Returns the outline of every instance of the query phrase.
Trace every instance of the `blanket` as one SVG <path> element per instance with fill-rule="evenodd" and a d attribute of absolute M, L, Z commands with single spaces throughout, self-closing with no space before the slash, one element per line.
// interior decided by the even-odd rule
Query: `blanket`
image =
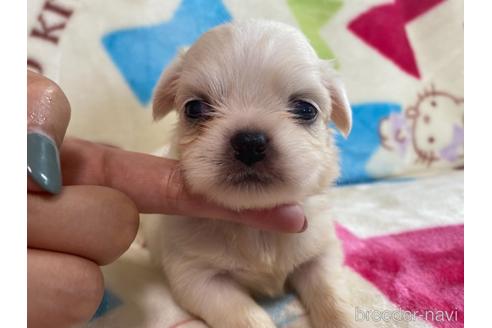
<path fill-rule="evenodd" d="M 371 322 L 375 327 L 450 328 L 464 327 L 464 312 L 463 277 L 464 273 L 463 220 L 463 171 L 458 171 L 414 180 L 392 180 L 369 184 L 360 184 L 334 188 L 330 196 L 333 205 L 328 215 L 335 217 L 337 222 L 337 234 L 342 242 L 345 257 L 344 276 L 349 286 L 349 300 L 354 306 L 354 315 L 357 320 Z M 87 326 L 92 328 L 105 327 L 161 327 L 169 328 L 207 327 L 203 322 L 180 309 L 173 300 L 161 271 L 152 265 L 147 250 L 135 242 L 117 262 L 103 268 L 107 290 L 104 301 L 97 315 Z M 278 299 L 258 300 L 273 318 L 278 327 L 306 327 L 307 321 L 305 310 L 294 295 L 290 294 Z"/>
<path fill-rule="evenodd" d="M 41 72 L 59 83 L 66 93 L 72 105 L 72 116 L 68 134 L 113 144 L 132 150 L 151 152 L 166 143 L 171 135 L 175 114 L 153 125 L 150 112 L 152 93 L 160 75 L 179 51 L 193 43 L 204 32 L 222 23 L 250 18 L 266 18 L 294 25 L 304 32 L 321 58 L 333 61 L 343 80 L 353 109 L 353 131 L 347 140 L 338 135 L 337 142 L 341 150 L 342 175 L 339 184 L 366 182 L 389 176 L 427 174 L 438 169 L 462 167 L 464 162 L 463 37 L 463 1 L 429 0 L 307 0 L 248 0 L 158 0 L 154 1 L 88 0 L 32 0 L 28 7 L 28 67 Z"/>
<path fill-rule="evenodd" d="M 203 32 L 221 23 L 250 18 L 272 19 L 296 26 L 306 35 L 321 58 L 334 61 L 346 87 L 353 111 L 353 131 L 347 140 L 336 134 L 341 158 L 341 175 L 329 199 L 333 207 L 328 216 L 337 220 L 337 235 L 342 242 L 345 255 L 345 275 L 351 287 L 350 296 L 356 319 L 370 321 L 380 327 L 462 327 L 464 318 L 463 294 L 463 172 L 464 158 L 463 39 L 463 1 L 457 0 L 173 0 L 134 1 L 117 0 L 33 0 L 28 3 L 27 65 L 57 82 L 66 93 L 73 109 L 68 135 L 111 144 L 135 151 L 151 152 L 169 141 L 176 118 L 174 113 L 159 122 L 152 122 L 151 107 L 152 93 L 159 76 L 179 51 L 193 43 Z M 117 262 L 103 268 L 107 290 L 102 304 L 88 327 L 205 327 L 204 323 L 186 313 L 175 304 L 160 272 L 151 266 L 146 250 L 135 243 Z M 294 294 L 273 300 L 258 300 L 280 327 L 304 327 L 308 318 Z"/>

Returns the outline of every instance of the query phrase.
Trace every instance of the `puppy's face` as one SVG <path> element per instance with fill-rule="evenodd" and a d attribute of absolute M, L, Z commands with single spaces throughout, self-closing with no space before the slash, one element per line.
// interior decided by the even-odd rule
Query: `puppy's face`
<path fill-rule="evenodd" d="M 328 65 L 320 60 L 302 34 L 291 27 L 278 23 L 251 21 L 243 24 L 227 24 L 214 29 L 205 34 L 163 74 L 155 93 L 154 106 L 154 117 L 162 117 L 173 107 L 179 112 L 178 139 L 178 150 L 184 176 L 190 191 L 201 194 L 214 201 L 234 209 L 271 207 L 279 204 L 300 201 L 309 195 L 318 193 L 333 181 L 338 173 L 337 157 L 328 123 L 331 119 L 347 135 L 351 125 L 350 108 L 340 84 L 332 75 L 332 71 Z"/>

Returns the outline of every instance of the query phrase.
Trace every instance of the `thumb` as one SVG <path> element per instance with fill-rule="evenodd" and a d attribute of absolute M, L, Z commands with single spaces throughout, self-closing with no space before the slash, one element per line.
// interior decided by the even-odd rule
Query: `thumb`
<path fill-rule="evenodd" d="M 43 190 L 55 194 L 60 192 L 62 184 L 61 169 L 58 149 L 62 144 L 70 118 L 70 106 L 68 100 L 63 92 L 57 84 L 45 77 L 41 75 L 28 70 L 27 73 L 27 154 L 28 190 Z"/>

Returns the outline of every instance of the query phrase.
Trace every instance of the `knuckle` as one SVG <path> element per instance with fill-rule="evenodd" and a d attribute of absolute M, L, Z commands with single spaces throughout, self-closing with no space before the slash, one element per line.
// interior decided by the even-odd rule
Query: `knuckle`
<path fill-rule="evenodd" d="M 166 200 L 169 212 L 179 212 L 181 200 L 185 192 L 184 185 L 182 181 L 182 176 L 180 167 L 178 165 L 174 165 L 163 181 L 162 189 L 161 193 L 162 195 L 162 199 Z"/>

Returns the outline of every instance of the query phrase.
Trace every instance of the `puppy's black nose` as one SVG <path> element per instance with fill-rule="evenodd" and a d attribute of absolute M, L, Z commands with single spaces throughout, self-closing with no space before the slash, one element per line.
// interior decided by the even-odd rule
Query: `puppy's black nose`
<path fill-rule="evenodd" d="M 234 150 L 234 154 L 236 159 L 237 159 L 246 165 L 251 166 L 255 163 L 264 159 L 268 143 L 268 138 L 264 133 L 251 131 L 240 131 L 233 136 L 230 141 L 231 145 Z"/>

